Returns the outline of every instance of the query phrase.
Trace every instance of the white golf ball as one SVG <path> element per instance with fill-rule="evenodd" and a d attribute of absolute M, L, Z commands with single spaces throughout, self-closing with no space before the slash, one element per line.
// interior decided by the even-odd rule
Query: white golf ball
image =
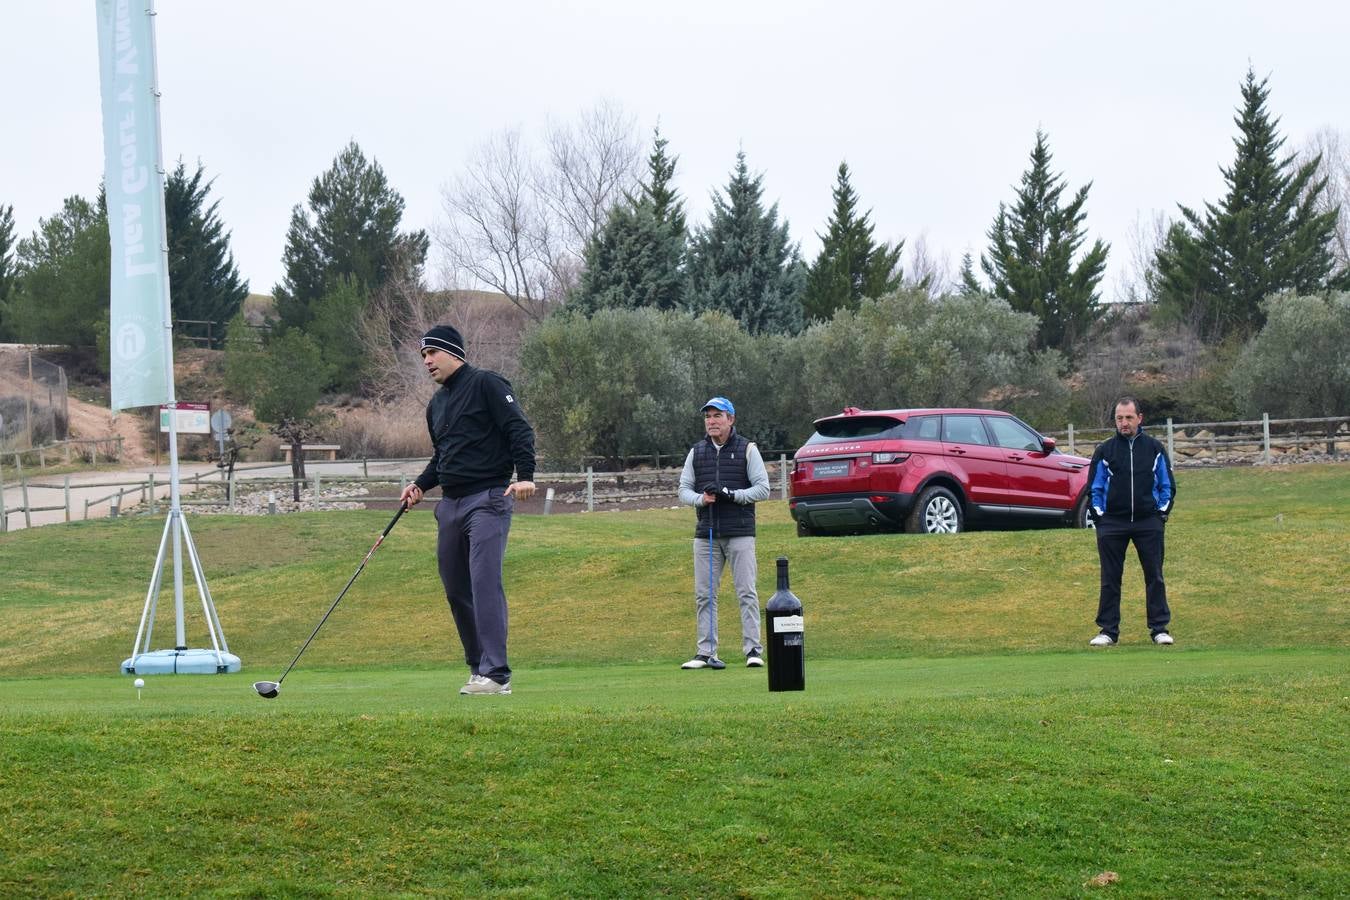
<path fill-rule="evenodd" d="M 145 684 L 144 679 L 140 678 L 136 678 L 134 682 L 134 687 L 138 689 L 143 688 Z"/>

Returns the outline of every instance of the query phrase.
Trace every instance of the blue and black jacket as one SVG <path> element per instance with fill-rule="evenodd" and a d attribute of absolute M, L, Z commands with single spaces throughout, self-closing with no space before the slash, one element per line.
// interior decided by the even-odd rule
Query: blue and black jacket
<path fill-rule="evenodd" d="M 1118 517 L 1133 521 L 1170 513 L 1176 490 L 1170 462 L 1162 444 L 1141 430 L 1132 439 L 1116 434 L 1096 448 L 1090 465 L 1091 505 L 1096 516 Z"/>

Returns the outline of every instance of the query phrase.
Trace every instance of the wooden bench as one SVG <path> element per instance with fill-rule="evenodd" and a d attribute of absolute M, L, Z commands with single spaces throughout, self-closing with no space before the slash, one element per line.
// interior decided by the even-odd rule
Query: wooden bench
<path fill-rule="evenodd" d="M 311 454 L 320 454 L 329 460 L 336 461 L 340 445 L 334 444 L 301 444 L 301 450 L 306 458 L 311 458 Z M 292 446 L 287 443 L 281 446 L 284 462 L 290 462 Z"/>

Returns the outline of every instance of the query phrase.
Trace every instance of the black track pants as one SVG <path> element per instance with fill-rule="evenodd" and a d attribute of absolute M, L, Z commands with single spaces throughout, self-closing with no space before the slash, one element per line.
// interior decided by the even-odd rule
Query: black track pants
<path fill-rule="evenodd" d="M 1121 585 L 1127 546 L 1133 541 L 1144 576 L 1147 622 L 1151 635 L 1167 630 L 1170 618 L 1163 573 L 1165 524 L 1155 515 L 1132 522 L 1125 518 L 1103 516 L 1096 521 L 1096 535 L 1100 564 L 1100 583 L 1099 606 L 1096 623 L 1100 631 L 1118 639 L 1120 622 Z"/>
<path fill-rule="evenodd" d="M 508 683 L 512 674 L 507 659 L 508 608 L 502 582 L 502 568 L 514 503 L 512 498 L 504 496 L 504 488 L 496 487 L 462 498 L 443 497 L 434 510 L 438 523 L 438 564 L 450 608 L 465 654 L 465 660 L 472 673 L 485 676 L 500 683 Z"/>

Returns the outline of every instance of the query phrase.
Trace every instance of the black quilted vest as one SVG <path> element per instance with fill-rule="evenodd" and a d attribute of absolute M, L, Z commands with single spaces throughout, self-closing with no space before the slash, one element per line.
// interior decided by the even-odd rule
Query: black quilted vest
<path fill-rule="evenodd" d="M 693 447 L 694 491 L 700 491 L 709 485 L 734 489 L 750 488 L 746 453 L 750 442 L 733 429 L 726 443 L 720 450 L 707 436 Z M 755 536 L 755 504 L 741 504 L 728 500 L 720 500 L 712 505 L 696 508 L 697 514 L 696 537 L 707 538 L 710 521 L 716 537 Z"/>

